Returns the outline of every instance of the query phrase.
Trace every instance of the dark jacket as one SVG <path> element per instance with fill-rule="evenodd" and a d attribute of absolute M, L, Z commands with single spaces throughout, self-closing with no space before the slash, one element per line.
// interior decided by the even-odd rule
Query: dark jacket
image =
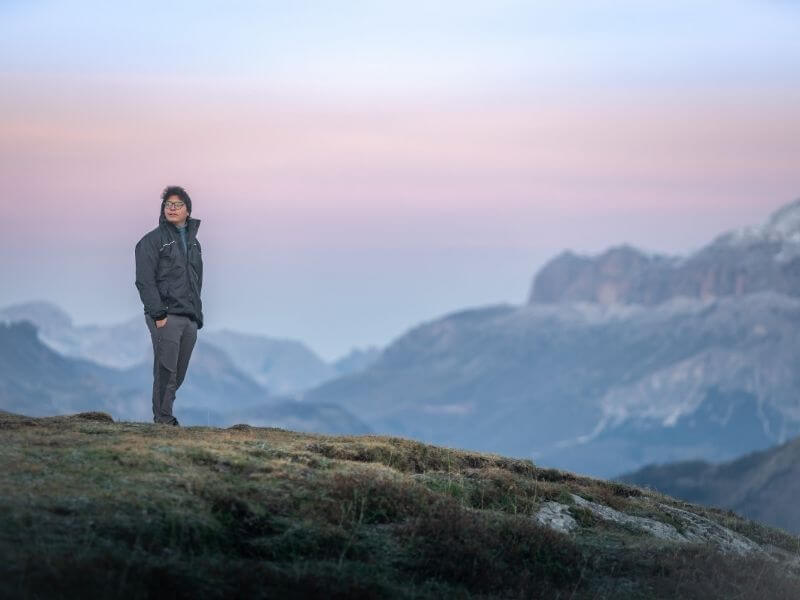
<path fill-rule="evenodd" d="M 155 320 L 163 319 L 167 314 L 178 314 L 187 316 L 197 323 L 197 328 L 201 329 L 203 325 L 201 294 L 203 270 L 201 247 L 196 235 L 201 221 L 187 216 L 187 252 L 184 253 L 177 228 L 164 217 L 163 202 L 158 227 L 144 235 L 135 248 L 136 278 L 135 283 L 144 306 L 144 313 L 149 315 Z"/>

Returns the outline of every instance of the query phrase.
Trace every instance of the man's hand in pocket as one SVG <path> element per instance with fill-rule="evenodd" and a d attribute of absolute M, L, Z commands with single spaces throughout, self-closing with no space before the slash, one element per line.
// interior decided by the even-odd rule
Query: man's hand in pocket
<path fill-rule="evenodd" d="M 163 319 L 155 321 L 156 326 L 159 328 L 163 327 L 166 324 L 168 316 L 167 318 L 166 315 Z"/>

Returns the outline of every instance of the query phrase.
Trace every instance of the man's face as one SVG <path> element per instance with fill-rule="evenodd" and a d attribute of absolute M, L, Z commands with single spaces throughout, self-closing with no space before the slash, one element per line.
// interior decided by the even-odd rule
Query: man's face
<path fill-rule="evenodd" d="M 186 206 L 179 196 L 173 195 L 167 198 L 164 208 L 164 213 L 167 220 L 171 223 L 177 226 L 183 225 L 188 215 L 188 211 Z"/>

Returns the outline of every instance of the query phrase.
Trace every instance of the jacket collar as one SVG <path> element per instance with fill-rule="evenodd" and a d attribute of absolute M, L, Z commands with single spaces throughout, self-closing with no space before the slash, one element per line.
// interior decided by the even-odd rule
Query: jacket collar
<path fill-rule="evenodd" d="M 189 216 L 186 221 L 187 227 L 187 243 L 195 238 L 201 221 L 200 219 L 196 219 Z M 169 231 L 171 235 L 176 236 L 178 235 L 178 228 L 168 221 L 164 215 L 162 214 L 159 219 L 159 225 Z"/>

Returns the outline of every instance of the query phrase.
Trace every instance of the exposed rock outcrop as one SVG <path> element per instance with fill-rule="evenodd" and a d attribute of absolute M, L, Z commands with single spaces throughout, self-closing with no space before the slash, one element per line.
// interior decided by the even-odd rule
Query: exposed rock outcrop
<path fill-rule="evenodd" d="M 673 523 L 666 522 L 653 518 L 628 514 L 602 504 L 587 500 L 575 494 L 569 494 L 575 507 L 586 510 L 601 520 L 637 530 L 658 539 L 681 544 L 711 544 L 723 553 L 730 553 L 744 556 L 755 553 L 760 553 L 771 557 L 776 549 L 761 545 L 747 537 L 696 513 L 658 502 L 653 502 L 651 498 L 629 499 L 632 501 L 651 506 L 661 514 L 670 517 Z M 568 505 L 553 501 L 544 502 L 536 515 L 536 521 L 562 533 L 572 533 L 580 527 L 578 523 L 571 513 L 572 508 Z"/>

